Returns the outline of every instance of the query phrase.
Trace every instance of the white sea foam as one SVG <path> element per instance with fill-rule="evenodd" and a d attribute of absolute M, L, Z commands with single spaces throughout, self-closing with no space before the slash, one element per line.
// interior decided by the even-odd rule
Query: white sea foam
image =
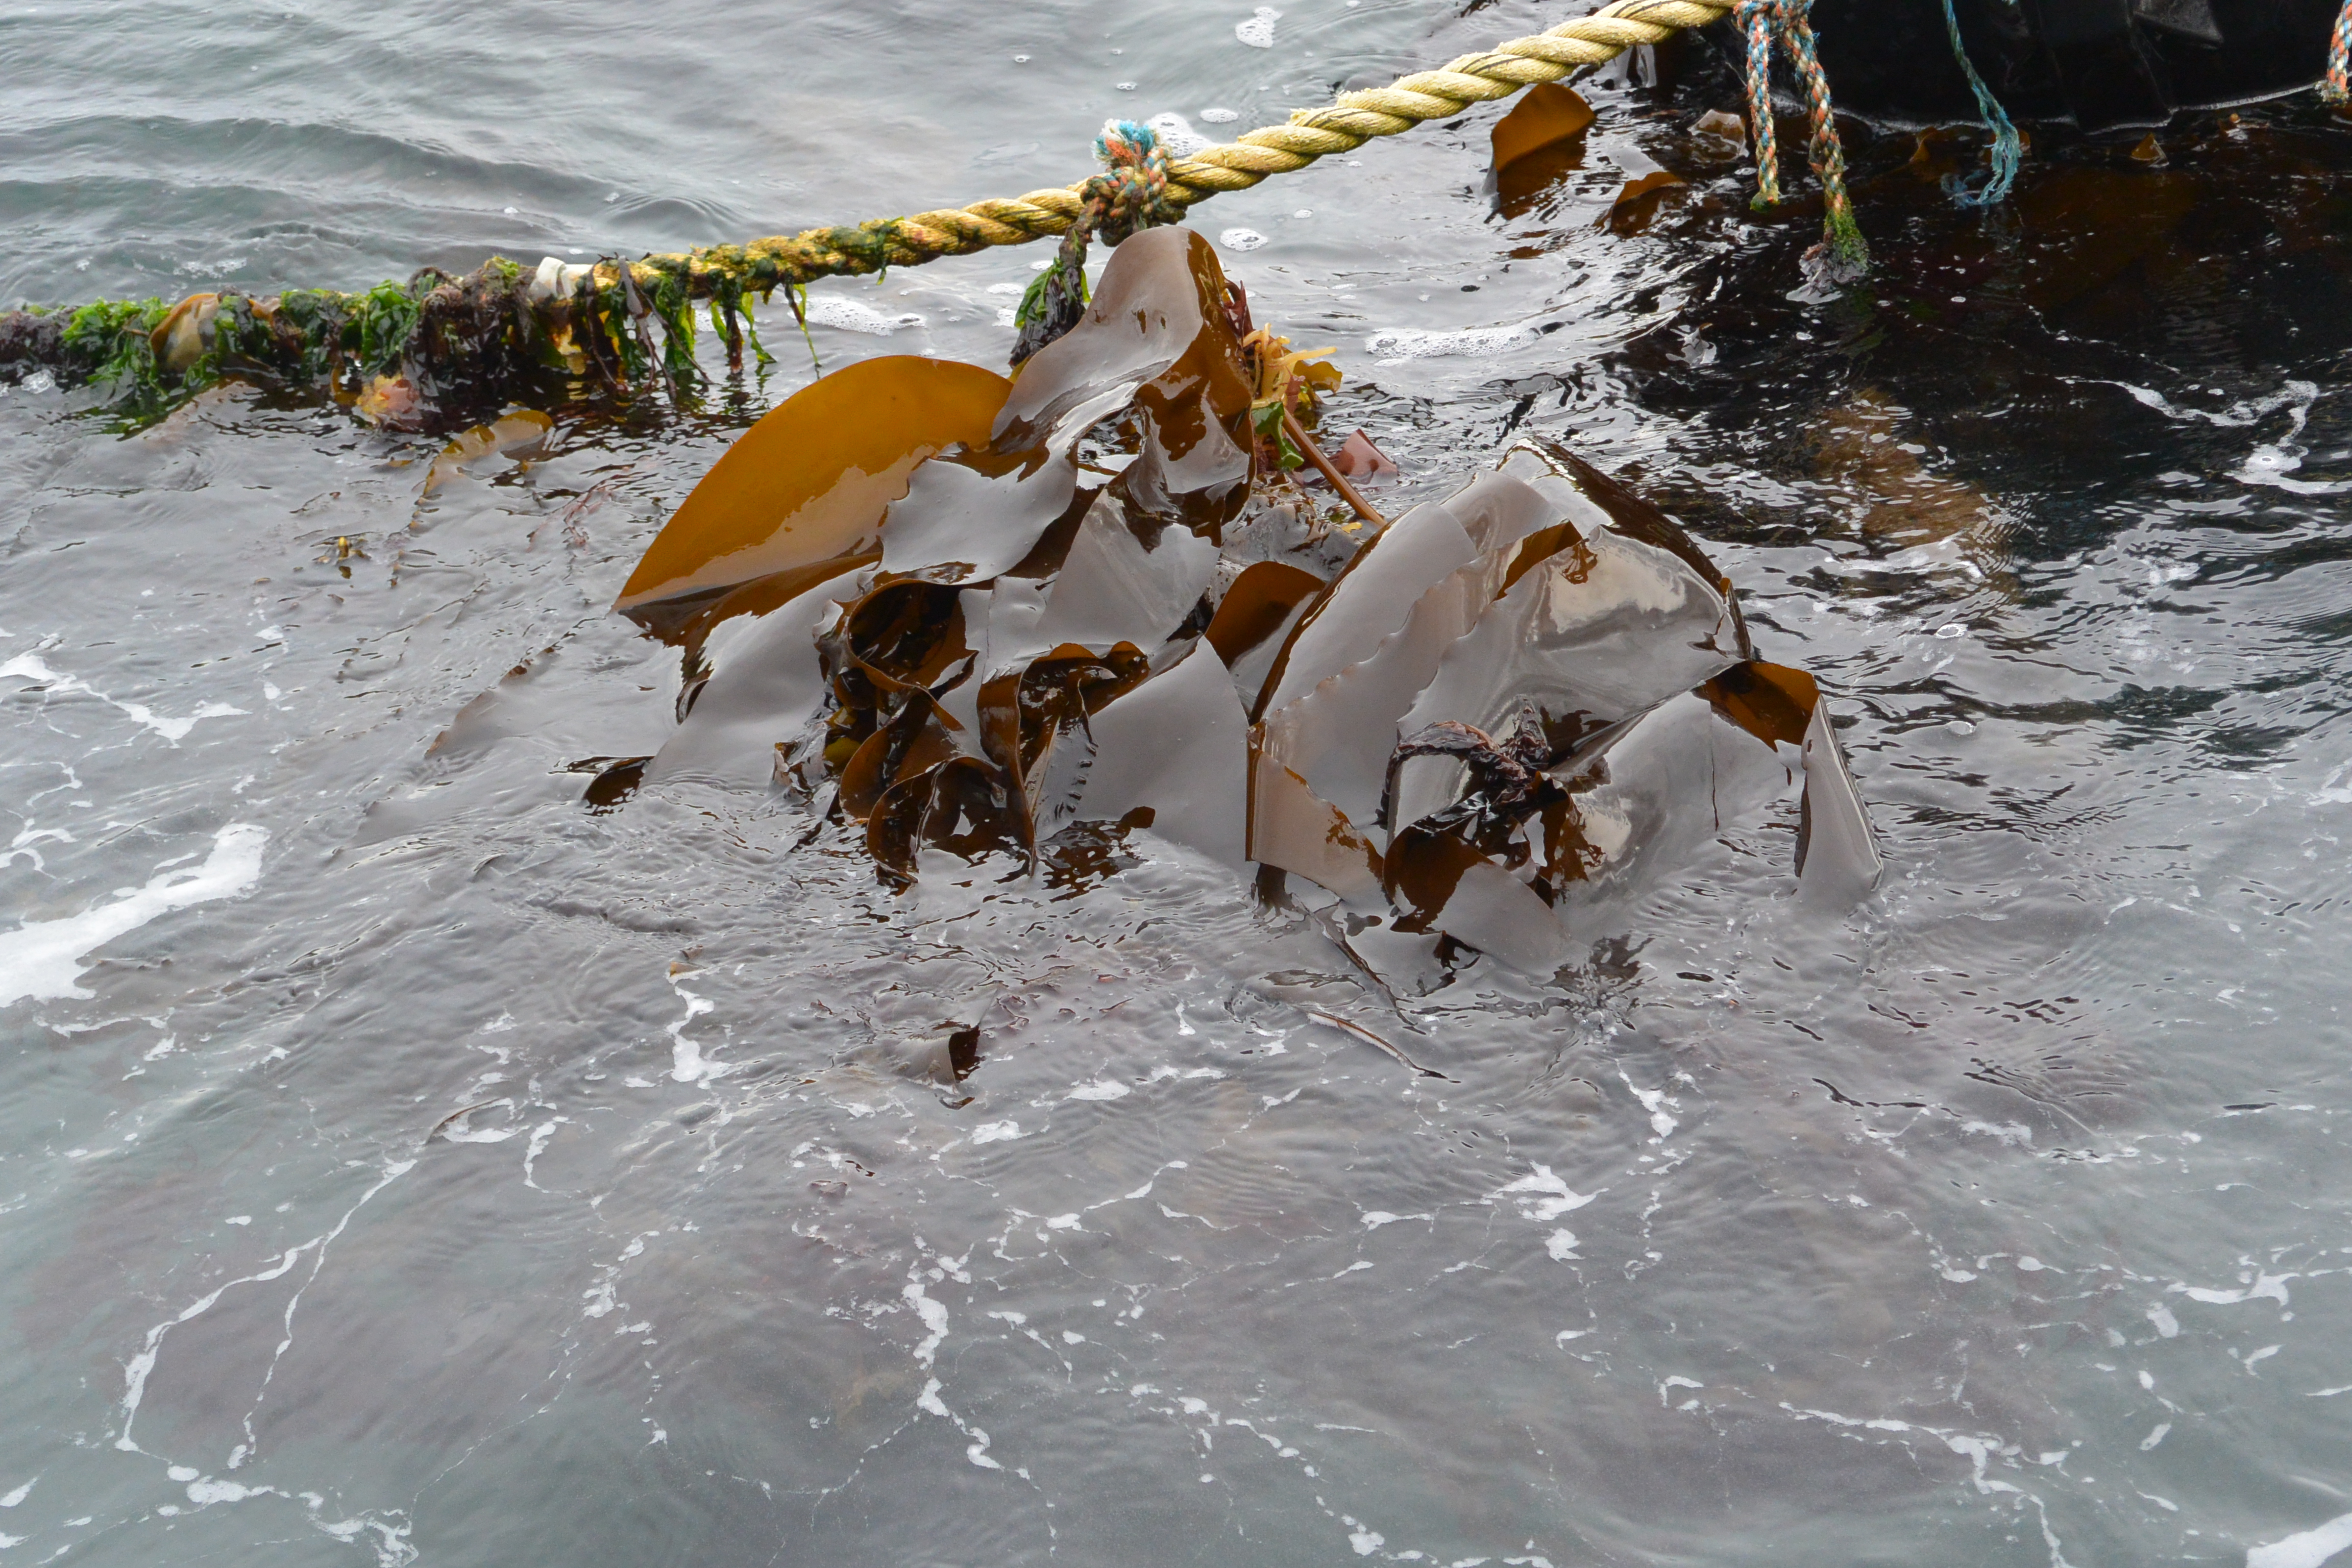
<path fill-rule="evenodd" d="M 1529 325 L 1441 331 L 1412 329 L 1394 329 L 1373 333 L 1366 340 L 1366 348 L 1381 364 L 1398 364 L 1428 358 L 1497 353 L 1534 342 L 1540 334 Z"/>
<path fill-rule="evenodd" d="M 0 932 L 0 1008 L 24 999 L 87 998 L 93 994 L 77 983 L 89 955 L 100 947 L 173 910 L 204 902 L 242 896 L 259 880 L 267 831 L 257 825 L 235 824 L 221 829 L 203 864 L 158 874 L 143 887 L 122 893 L 111 902 L 55 921 L 27 922 L 14 931 Z"/>
<path fill-rule="evenodd" d="M 1221 231 L 1218 237 L 1219 245 L 1231 251 L 1244 252 L 1258 248 L 1266 243 L 1266 237 L 1257 231 L 1244 227 L 1236 226 Z"/>
<path fill-rule="evenodd" d="M 1182 114 L 1171 110 L 1155 115 L 1145 122 L 1154 133 L 1160 144 L 1173 157 L 1189 156 L 1212 144 L 1211 139 L 1198 132 Z"/>
<path fill-rule="evenodd" d="M 220 702 L 202 702 L 185 718 L 161 718 L 143 704 L 115 700 L 79 679 L 55 671 L 36 655 L 26 653 L 0 665 L 0 679 L 14 677 L 45 686 L 52 695 L 85 691 L 175 743 L 185 737 L 201 719 L 243 714 L 247 710 Z"/>
<path fill-rule="evenodd" d="M 902 329 L 921 327 L 926 318 L 914 312 L 889 316 L 858 301 L 835 293 L 811 294 L 804 308 L 807 322 L 870 335 L 888 336 Z"/>
<path fill-rule="evenodd" d="M 2344 1514 L 2313 1529 L 2247 1551 L 2246 1568 L 2316 1568 L 2352 1545 L 2352 1513 Z"/>
<path fill-rule="evenodd" d="M 702 996 L 688 991 L 673 977 L 672 987 L 686 1005 L 685 1016 L 667 1027 L 673 1043 L 673 1065 L 670 1076 L 677 1082 L 700 1082 L 719 1076 L 731 1069 L 725 1064 L 706 1062 L 699 1042 L 688 1037 L 685 1032 L 697 1017 L 713 1011 L 716 1004 Z"/>
<path fill-rule="evenodd" d="M 1261 48 L 1271 48 L 1274 39 L 1274 25 L 1282 14 L 1277 9 L 1258 5 L 1250 18 L 1236 25 L 1234 31 L 1236 38 L 1246 46 Z"/>
<path fill-rule="evenodd" d="M 1578 1194 L 1547 1165 L 1534 1163 L 1531 1174 L 1517 1179 L 1488 1194 L 1488 1201 L 1513 1196 L 1525 1218 L 1537 1223 L 1547 1223 L 1591 1202 L 1595 1194 Z"/>

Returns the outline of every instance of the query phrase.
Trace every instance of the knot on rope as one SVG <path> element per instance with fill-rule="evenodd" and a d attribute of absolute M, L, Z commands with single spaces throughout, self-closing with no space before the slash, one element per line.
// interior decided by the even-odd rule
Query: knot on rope
<path fill-rule="evenodd" d="M 1823 262 L 1840 279 L 1858 277 L 1868 268 L 1868 249 L 1854 217 L 1846 184 L 1844 155 L 1835 123 L 1830 91 L 1809 17 L 1811 0 L 1738 0 L 1735 16 L 1747 43 L 1747 99 L 1758 166 L 1758 193 L 1750 205 L 1761 210 L 1781 201 L 1770 79 L 1774 41 L 1778 41 L 1794 67 L 1806 106 L 1810 127 L 1809 162 L 1822 187 L 1825 211 L 1822 242 L 1808 253 L 1808 261 Z"/>
<path fill-rule="evenodd" d="M 1098 234 L 1114 247 L 1137 230 L 1174 221 L 1181 216 L 1181 205 L 1169 198 L 1169 155 L 1151 128 L 1130 121 L 1108 121 L 1096 142 L 1096 153 L 1107 171 L 1087 179 L 1079 189 L 1082 209 L 1066 231 L 1056 257 L 1029 287 L 1014 314 L 1019 334 L 1011 360 L 1014 367 L 1076 325 L 1089 300 L 1083 269 L 1090 240 Z"/>
<path fill-rule="evenodd" d="M 1943 188 L 1958 205 L 1992 207 L 2007 198 L 2018 174 L 2023 153 L 2017 129 L 1970 60 L 1959 29 L 1954 0 L 1943 0 L 1944 16 L 1952 49 L 1975 97 L 1983 124 L 1991 134 L 1990 172 L 1981 187 L 1972 187 L 1958 174 L 1947 175 Z M 2345 24 L 2338 21 L 2339 49 L 2345 36 Z M 2352 18 L 2352 0 L 2347 0 L 2347 18 Z"/>
<path fill-rule="evenodd" d="M 2352 0 L 2347 0 L 2339 13 L 2331 39 L 2327 69 L 2320 90 L 2323 100 L 2333 106 L 2343 107 L 2352 103 Z"/>
<path fill-rule="evenodd" d="M 1130 121 L 1108 121 L 1096 142 L 1095 152 L 1108 172 L 1090 177 L 1082 187 L 1082 199 L 1086 204 L 1085 226 L 1114 247 L 1137 229 L 1171 222 L 1181 216 L 1181 208 L 1168 200 L 1169 157 L 1151 128 Z"/>

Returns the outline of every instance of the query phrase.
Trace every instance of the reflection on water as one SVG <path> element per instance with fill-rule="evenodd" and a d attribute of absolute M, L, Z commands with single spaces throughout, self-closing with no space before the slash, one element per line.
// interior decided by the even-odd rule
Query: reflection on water
<path fill-rule="evenodd" d="M 2320 1562 L 2347 1501 L 2342 999 L 2345 630 L 2342 132 L 2294 110 L 2179 132 L 2162 168 L 2043 136 L 2011 214 L 1953 212 L 1906 138 L 1853 142 L 1874 286 L 1826 303 L 1790 298 L 1814 217 L 1752 218 L 1741 172 L 1681 135 L 1718 90 L 1696 74 L 1666 89 L 1597 86 L 1580 166 L 1507 214 L 1480 191 L 1492 112 L 1217 205 L 1202 225 L 1267 237 L 1223 258 L 1258 314 L 1349 370 L 1326 427 L 1363 427 L 1403 471 L 1360 480 L 1388 516 L 1451 493 L 1523 437 L 1564 441 L 1692 526 L 1770 657 L 1819 676 L 1887 853 L 1879 892 L 1844 917 L 1793 898 L 1794 802 L 1706 841 L 1557 980 L 1477 963 L 1391 1004 L 1321 925 L 1146 827 L 1103 831 L 1085 875 L 1031 879 L 995 860 L 891 890 L 787 793 L 682 773 L 589 810 L 581 764 L 656 755 L 677 731 L 680 657 L 607 609 L 663 521 L 751 419 L 806 383 L 789 363 L 691 413 L 555 405 L 545 433 L 434 464 L 446 447 L 229 387 L 124 440 L 38 389 L 0 397 L 0 810 L 5 1344 L 0 1535 L 10 1561 L 564 1562 Z M 367 75 L 363 18 L 273 19 L 236 66 L 73 97 L 65 26 L 21 17 L 11 277 L 43 296 L 161 288 L 196 252 L 340 283 L 520 242 L 398 160 L 337 152 L 325 122 L 519 173 L 588 249 L 730 236 L 1059 177 L 1106 112 L 1234 107 L 1252 118 L 1541 19 L 1336 0 L 1274 18 L 1267 49 L 1177 6 L 937 20 L 920 7 L 824 13 L 751 41 L 716 13 L 624 39 L 541 16 L 498 36 L 562 58 L 561 90 L 466 29 L 446 54 Z M 812 327 L 827 366 L 901 351 L 1000 363 L 1028 256 L 978 257 L 829 293 L 897 328 Z M 942 102 L 752 111 L 888 50 Z M 751 82 L 753 42 L 791 69 L 693 124 L 659 101 L 672 70 Z M 1638 151 L 1682 177 L 1638 234 L 1602 226 Z M 66 186 L 109 161 L 203 193 L 134 222 L 117 185 Z M 276 204 L 309 182 L 348 241 L 287 240 Z M 168 14 L 93 53 L 199 47 L 211 20 Z M 1034 92 L 975 99 L 956 67 L 1019 53 Z M 247 146 L 247 75 L 309 113 Z M 466 125 L 432 117 L 478 82 L 534 98 Z M 599 217 L 621 184 L 719 216 Z M 748 146 L 777 211 L 720 208 Z"/>

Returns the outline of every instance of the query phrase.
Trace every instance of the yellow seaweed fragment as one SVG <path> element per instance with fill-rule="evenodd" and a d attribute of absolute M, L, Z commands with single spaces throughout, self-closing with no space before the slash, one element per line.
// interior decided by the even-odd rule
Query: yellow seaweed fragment
<path fill-rule="evenodd" d="M 548 415 L 536 410 L 518 409 L 509 411 L 489 424 L 474 426 L 450 440 L 434 459 L 421 491 L 428 497 L 463 470 L 465 465 L 492 454 L 507 454 L 543 440 L 552 428 L 553 421 Z"/>

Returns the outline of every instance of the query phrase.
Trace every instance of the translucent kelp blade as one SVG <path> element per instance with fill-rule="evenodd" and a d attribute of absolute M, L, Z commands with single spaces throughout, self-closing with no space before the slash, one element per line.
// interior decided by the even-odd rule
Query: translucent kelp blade
<path fill-rule="evenodd" d="M 1248 855 L 1251 860 L 1305 877 L 1343 900 L 1370 907 L 1381 900 L 1383 868 L 1379 849 L 1335 806 L 1317 795 L 1302 775 L 1261 753 L 1252 758 L 1249 772 Z"/>
<path fill-rule="evenodd" d="M 1069 451 L 1089 427 L 1133 408 L 1144 433 L 1143 452 L 1110 489 L 1131 504 L 1146 489 L 1153 500 L 1144 510 L 1213 525 L 1246 490 L 1248 455 L 1226 428 L 1247 416 L 1247 387 L 1239 369 L 1239 346 L 1221 307 L 1226 283 L 1206 242 L 1184 230 L 1151 230 L 1134 236 L 1115 251 L 1091 309 L 1072 331 L 1028 361 L 997 419 L 991 447 L 927 465 L 890 510 L 881 536 L 885 571 L 977 584 L 1019 566 L 1072 504 L 1079 478 Z M 1195 499 L 1208 510 L 1193 518 Z"/>
<path fill-rule="evenodd" d="M 1725 598 L 1729 609 L 1739 658 L 1754 658 L 1754 652 L 1732 582 L 1679 523 L 1637 492 L 1559 444 L 1536 439 L 1521 449 L 1571 479 L 1581 495 L 1606 514 L 1611 530 L 1678 556 Z M 1504 472 L 1520 472 L 1520 465 L 1506 459 Z"/>
<path fill-rule="evenodd" d="M 1397 910 L 1395 929 L 1408 932 L 1436 932 L 1495 955 L 1517 969 L 1546 969 L 1559 963 L 1564 937 L 1543 897 L 1468 835 L 1414 828 L 1399 837 L 1384 858 L 1385 883 Z M 1523 841 L 1514 862 L 1523 868 L 1528 857 Z"/>
<path fill-rule="evenodd" d="M 871 567 L 852 567 L 841 576 L 820 583 L 760 620 L 740 641 L 727 648 L 688 715 L 649 763 L 644 775 L 650 784 L 684 776 L 739 784 L 763 784 L 774 775 L 780 747 L 802 742 L 826 707 L 829 693 L 814 638 L 818 626 L 834 614 L 838 601 L 855 602 L 863 594 Z"/>
<path fill-rule="evenodd" d="M 1564 742 L 1699 685 L 1738 661 L 1725 599 L 1678 557 L 1604 530 L 1594 533 L 1579 551 L 1559 551 L 1522 575 L 1452 647 L 1396 728 L 1399 739 L 1447 721 L 1492 733 L 1511 728 L 1528 710 Z M 1401 769 L 1391 818 L 1401 826 L 1452 805 L 1466 774 L 1452 758 L 1430 757 Z"/>
<path fill-rule="evenodd" d="M 1565 519 L 1552 500 L 1507 472 L 1480 475 L 1445 501 L 1418 506 L 1366 544 L 1297 623 L 1269 676 L 1260 711 L 1269 714 L 1371 654 L 1402 622 L 1418 598 L 1449 574 L 1490 554 L 1508 552 L 1528 536 Z M 1507 555 L 1494 564 L 1507 573 Z"/>
<path fill-rule="evenodd" d="M 1249 728 L 1230 677 L 1213 647 L 1203 642 L 1170 668 L 1105 707 L 1088 721 L 1095 753 L 1076 809 L 1079 816 L 1118 822 L 1139 807 L 1150 810 L 1149 829 L 1158 837 L 1195 849 L 1238 869 L 1245 863 Z"/>
<path fill-rule="evenodd" d="M 1552 910 L 1532 889 L 1491 858 L 1477 858 L 1464 868 L 1433 928 L 1523 973 L 1547 975 L 1572 955 L 1570 939 Z"/>
<path fill-rule="evenodd" d="M 1846 763 L 1825 702 L 1815 704 L 1803 742 L 1805 777 L 1796 867 L 1800 881 L 1808 895 L 1832 904 L 1859 900 L 1874 887 L 1883 870 L 1883 862 L 1867 814 Z"/>
<path fill-rule="evenodd" d="M 1358 897 L 1365 878 L 1379 881 L 1378 858 L 1370 837 L 1395 721 L 1452 640 L 1466 628 L 1493 587 L 1479 580 L 1485 557 L 1447 507 L 1433 502 L 1415 509 L 1365 547 L 1301 618 L 1268 679 L 1271 694 L 1253 739 L 1250 858 L 1308 878 L 1344 898 Z"/>
<path fill-rule="evenodd" d="M 1187 227 L 1162 227 L 1133 234 L 1114 250 L 1085 317 L 1074 330 L 1025 362 L 995 424 L 993 448 L 1003 453 L 1062 447 L 1117 407 L 1097 410 L 1108 395 L 1120 406 L 1148 384 L 1168 377 L 1172 384 L 1153 408 L 1169 463 L 1181 462 L 1215 423 L 1247 409 L 1250 390 L 1241 374 L 1239 343 L 1225 316 L 1226 283 L 1208 240 Z"/>
<path fill-rule="evenodd" d="M 1727 670 L 1697 689 L 1696 695 L 1708 701 L 1718 714 L 1770 745 L 1800 747 L 1806 775 L 1794 868 L 1807 891 L 1831 902 L 1851 902 L 1874 888 L 1884 868 L 1874 832 L 1813 678 L 1803 670 L 1750 660 Z"/>
<path fill-rule="evenodd" d="M 1362 831 L 1375 824 L 1400 721 L 1446 655 L 1491 601 L 1506 564 L 1493 554 L 1476 556 L 1419 595 L 1400 626 L 1366 658 L 1328 678 L 1298 700 L 1269 712 L 1261 724 L 1261 754 L 1303 777 Z"/>
<path fill-rule="evenodd" d="M 804 388 L 761 419 L 719 458 L 655 540 L 625 586 L 614 608 L 656 629 L 672 628 L 728 591 L 759 579 L 784 576 L 774 603 L 782 603 L 876 546 L 885 508 L 903 495 L 917 466 L 947 446 L 983 444 L 1011 386 L 1004 378 L 977 366 L 911 356 L 887 356 L 849 365 Z"/>
<path fill-rule="evenodd" d="M 1415 603 L 1433 585 L 1478 559 L 1481 551 L 1445 505 L 1430 501 L 1413 509 L 1363 547 L 1295 625 L 1269 675 L 1258 710 L 1268 715 L 1307 695 L 1326 679 L 1368 658 L 1402 623 Z"/>
<path fill-rule="evenodd" d="M 1538 877 L 1553 894 L 1554 914 L 1579 946 L 1625 928 L 1635 903 L 1654 890 L 1662 876 L 1688 862 L 1718 835 L 1757 818 L 1793 784 L 1788 765 L 1694 693 L 1681 693 L 1605 731 L 1549 772 L 1570 795 L 1567 803 L 1550 811 L 1538 849 Z"/>
<path fill-rule="evenodd" d="M 1100 649 L 1124 640 L 1149 650 L 1162 647 L 1192 614 L 1214 578 L 1218 552 L 1214 544 L 1185 529 L 1156 529 L 1156 548 L 1147 548 L 1118 496 L 1106 494 L 1097 499 L 1082 521 L 1049 591 L 1047 605 L 1034 634 L 1046 647 L 1069 642 Z"/>
<path fill-rule="evenodd" d="M 1507 468 L 1477 475 L 1444 502 L 1481 552 L 1507 552 L 1541 531 L 1573 520 L 1550 498 Z"/>
<path fill-rule="evenodd" d="M 1255 787 L 1286 792 L 1293 775 L 1369 842 L 1378 843 L 1375 828 L 1398 724 L 1457 641 L 1477 622 L 1507 579 L 1522 543 L 1562 523 L 1559 511 L 1538 491 L 1504 474 L 1483 475 L 1442 505 L 1419 507 L 1365 548 L 1294 633 L 1261 726 Z M 1307 687 L 1308 676 L 1339 666 Z M 1281 862 L 1286 868 L 1312 877 L 1307 868 Z M 1572 528 L 1555 541 L 1574 539 Z"/>
<path fill-rule="evenodd" d="M 1011 468 L 991 454 L 955 454 L 927 464 L 916 471 L 902 498 L 890 505 L 881 534 L 883 571 L 895 574 L 919 574 L 943 583 L 982 583 L 1019 565 L 1076 498 L 1077 468 L 1064 450 L 1037 453 L 1035 461 Z M 1128 395 L 1124 389 L 1104 413 L 1116 414 Z"/>

